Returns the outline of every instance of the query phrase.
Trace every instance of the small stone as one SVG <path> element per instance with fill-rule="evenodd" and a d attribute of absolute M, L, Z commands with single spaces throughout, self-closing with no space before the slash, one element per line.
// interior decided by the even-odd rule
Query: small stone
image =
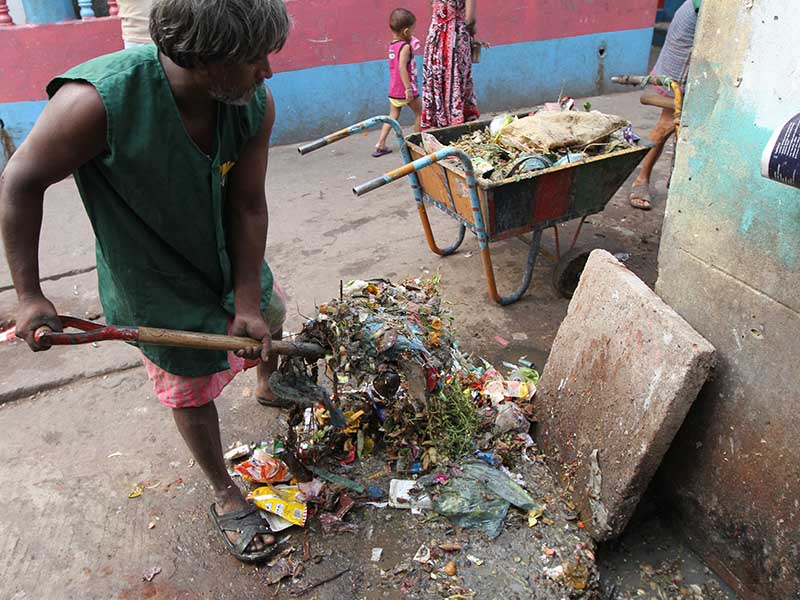
<path fill-rule="evenodd" d="M 444 568 L 444 572 L 449 576 L 455 576 L 457 573 L 457 566 L 455 562 L 451 560 L 446 564 Z"/>
<path fill-rule="evenodd" d="M 156 525 L 155 522 L 151 521 L 148 525 L 148 529 L 154 529 Z"/>

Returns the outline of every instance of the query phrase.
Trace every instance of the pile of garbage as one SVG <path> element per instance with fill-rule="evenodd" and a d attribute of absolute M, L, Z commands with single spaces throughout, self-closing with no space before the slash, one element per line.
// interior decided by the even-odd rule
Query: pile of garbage
<path fill-rule="evenodd" d="M 343 287 L 340 299 L 320 306 L 318 316 L 307 323 L 298 338 L 319 344 L 328 350 L 322 369 L 298 357 L 285 360 L 271 381 L 274 392 L 287 399 L 296 400 L 299 393 L 316 400 L 316 405 L 291 414 L 288 445 L 296 449 L 301 462 L 314 464 L 333 456 L 341 466 L 371 454 L 380 443 L 394 472 L 417 475 L 476 452 L 513 465 L 513 455 L 533 444 L 528 432 L 533 412 L 532 401 L 539 375 L 524 358 L 505 377 L 483 360 L 476 364 L 460 350 L 450 331 L 452 318 L 442 305 L 437 280 L 408 280 L 397 286 L 385 280 L 353 281 Z"/>
<path fill-rule="evenodd" d="M 514 521 L 531 527 L 551 523 L 545 502 L 535 499 L 518 469 L 536 463 L 534 444 L 529 434 L 538 374 L 527 359 L 503 364 L 504 375 L 487 362 L 462 353 L 452 333 L 452 319 L 439 293 L 438 279 L 427 280 L 411 279 L 396 285 L 386 280 L 354 281 L 342 286 L 339 298 L 318 307 L 318 315 L 306 323 L 297 341 L 318 343 L 326 349 L 326 356 L 317 362 L 298 357 L 285 358 L 269 383 L 277 396 L 294 404 L 286 419 L 285 434 L 269 443 L 235 446 L 226 455 L 234 473 L 252 486 L 248 499 L 261 509 L 273 532 L 308 526 L 313 519 L 324 535 L 355 533 L 356 525 L 345 517 L 358 504 L 437 514 L 459 528 L 482 530 L 490 540 L 499 536 L 513 513 Z M 597 577 L 593 565 L 581 564 L 582 582 L 575 590 L 589 589 Z M 381 467 L 365 475 L 360 464 Z M 550 578 L 567 577 L 563 568 Z M 292 574 L 284 563 L 281 572 Z"/>
<path fill-rule="evenodd" d="M 471 157 L 477 177 L 492 181 L 499 181 L 539 170 L 583 161 L 591 157 L 626 149 L 635 146 L 639 140 L 628 121 L 618 116 L 605 114 L 586 106 L 584 111 L 574 111 L 574 101 L 565 97 L 558 103 L 548 103 L 541 110 L 522 117 L 504 114 L 494 118 L 489 126 L 472 131 L 451 142 L 451 146 L 461 149 Z M 422 137 L 426 152 L 433 152 L 445 146 L 432 134 L 426 132 Z"/>

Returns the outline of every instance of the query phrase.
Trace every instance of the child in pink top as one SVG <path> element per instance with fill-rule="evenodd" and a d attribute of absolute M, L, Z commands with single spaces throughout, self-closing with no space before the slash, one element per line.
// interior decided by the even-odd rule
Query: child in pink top
<path fill-rule="evenodd" d="M 409 106 L 415 114 L 414 131 L 420 131 L 420 120 L 422 105 L 419 96 L 416 65 L 414 58 L 414 46 L 419 46 L 419 42 L 413 35 L 416 22 L 416 16 L 406 9 L 398 8 L 393 11 L 390 16 L 390 28 L 393 34 L 393 40 L 388 46 L 389 54 L 390 84 L 389 88 L 390 116 L 395 119 L 399 118 L 403 106 Z M 391 129 L 389 125 L 384 125 L 372 156 L 377 158 L 393 152 L 386 147 L 386 142 Z"/>

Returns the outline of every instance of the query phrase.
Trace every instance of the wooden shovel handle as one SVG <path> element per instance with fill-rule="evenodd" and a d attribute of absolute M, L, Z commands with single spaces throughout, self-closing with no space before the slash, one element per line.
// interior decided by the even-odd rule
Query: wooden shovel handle
<path fill-rule="evenodd" d="M 192 332 L 145 327 L 138 327 L 138 342 L 142 344 L 200 349 L 235 351 L 262 345 L 260 341 L 252 338 Z M 282 340 L 271 342 L 272 353 L 289 356 L 299 356 L 311 359 L 321 358 L 326 354 L 322 346 L 311 343 L 302 343 Z"/>

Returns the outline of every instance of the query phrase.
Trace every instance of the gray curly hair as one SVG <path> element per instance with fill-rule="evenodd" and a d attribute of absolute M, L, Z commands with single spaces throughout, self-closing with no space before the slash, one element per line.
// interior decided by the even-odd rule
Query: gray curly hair
<path fill-rule="evenodd" d="M 218 64 L 251 64 L 283 48 L 291 27 L 284 0 L 155 0 L 150 13 L 150 34 L 159 50 L 179 66 L 186 68 Z"/>

